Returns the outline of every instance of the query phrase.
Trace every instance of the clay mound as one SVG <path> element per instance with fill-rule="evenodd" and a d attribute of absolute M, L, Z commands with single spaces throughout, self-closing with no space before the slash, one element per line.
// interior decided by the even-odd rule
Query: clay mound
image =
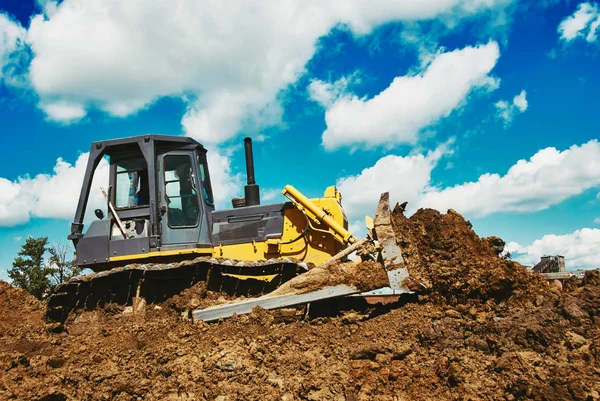
<path fill-rule="evenodd" d="M 470 223 L 454 210 L 449 210 L 446 215 L 431 209 L 420 209 L 410 218 L 405 217 L 401 211 L 395 210 L 392 214 L 392 222 L 411 277 L 404 282 L 413 291 L 431 293 L 433 300 L 443 301 L 453 304 L 481 303 L 490 300 L 499 302 L 512 298 L 513 302 L 525 295 L 532 295 L 547 285 L 544 280 L 527 272 L 525 268 L 518 263 L 503 259 L 498 254 L 503 245 L 503 241 L 497 237 L 481 238 L 473 231 Z"/>
<path fill-rule="evenodd" d="M 26 326 L 36 328 L 43 326 L 42 319 L 44 311 L 44 305 L 34 297 L 24 290 L 19 288 L 13 288 L 9 283 L 0 280 L 0 336 L 6 335 L 17 327 Z"/>

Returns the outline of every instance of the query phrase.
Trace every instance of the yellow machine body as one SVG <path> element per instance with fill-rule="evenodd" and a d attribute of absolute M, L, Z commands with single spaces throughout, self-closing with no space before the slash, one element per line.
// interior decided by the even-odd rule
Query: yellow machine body
<path fill-rule="evenodd" d="M 328 187 L 322 198 L 308 199 L 292 186 L 287 185 L 282 192 L 296 207 L 286 209 L 284 213 L 283 233 L 280 239 L 270 239 L 260 242 L 254 241 L 245 243 L 229 245 L 218 245 L 211 248 L 193 248 L 152 252 L 111 257 L 109 262 L 132 263 L 142 263 L 153 260 L 167 258 L 174 260 L 183 260 L 198 256 L 210 256 L 217 258 L 259 262 L 271 259 L 287 258 L 317 265 L 324 262 L 344 248 L 348 244 L 356 240 L 347 229 L 348 223 L 341 205 L 341 195 L 334 186 Z M 306 234 L 296 241 L 304 230 L 308 230 Z"/>

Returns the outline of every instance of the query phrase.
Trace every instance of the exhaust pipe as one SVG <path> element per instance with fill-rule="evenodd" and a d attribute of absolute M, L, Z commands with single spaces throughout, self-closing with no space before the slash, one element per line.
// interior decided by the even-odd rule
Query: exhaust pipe
<path fill-rule="evenodd" d="M 247 184 L 244 188 L 245 196 L 245 206 L 249 206 L 260 205 L 260 197 L 259 186 L 256 184 L 253 159 L 252 140 L 249 136 L 244 139 L 245 153 L 246 164 L 247 178 Z"/>

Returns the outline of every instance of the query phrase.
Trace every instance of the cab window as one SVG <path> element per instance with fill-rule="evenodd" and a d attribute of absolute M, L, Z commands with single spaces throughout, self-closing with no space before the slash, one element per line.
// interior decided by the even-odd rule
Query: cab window
<path fill-rule="evenodd" d="M 203 196 L 206 203 L 213 206 L 214 202 L 211 184 L 207 166 L 205 154 L 198 157 L 199 162 L 200 176 L 202 184 L 203 192 Z"/>
<path fill-rule="evenodd" d="M 149 196 L 148 173 L 145 161 L 143 157 L 139 157 L 116 162 L 115 199 L 115 208 L 128 208 L 147 205 L 149 204 Z"/>
<path fill-rule="evenodd" d="M 163 158 L 164 168 L 164 191 L 167 204 L 167 222 L 170 227 L 187 227 L 198 225 L 199 216 L 198 199 L 196 189 L 193 180 L 193 172 L 192 168 L 191 157 L 186 155 L 168 155 Z"/>

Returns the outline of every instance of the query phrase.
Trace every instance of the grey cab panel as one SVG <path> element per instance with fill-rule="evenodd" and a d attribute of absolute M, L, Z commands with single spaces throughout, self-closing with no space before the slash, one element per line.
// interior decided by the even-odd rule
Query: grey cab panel
<path fill-rule="evenodd" d="M 291 202 L 284 203 L 254 206 L 217 211 L 212 212 L 212 240 L 215 245 L 220 244 L 224 245 L 229 244 L 246 243 L 250 241 L 264 241 L 269 238 L 281 237 L 283 232 L 284 212 L 287 208 L 292 208 Z"/>
<path fill-rule="evenodd" d="M 86 232 L 84 237 L 79 240 L 76 255 L 78 265 L 84 266 L 107 262 L 109 255 L 109 244 L 110 220 L 94 220 Z"/>

